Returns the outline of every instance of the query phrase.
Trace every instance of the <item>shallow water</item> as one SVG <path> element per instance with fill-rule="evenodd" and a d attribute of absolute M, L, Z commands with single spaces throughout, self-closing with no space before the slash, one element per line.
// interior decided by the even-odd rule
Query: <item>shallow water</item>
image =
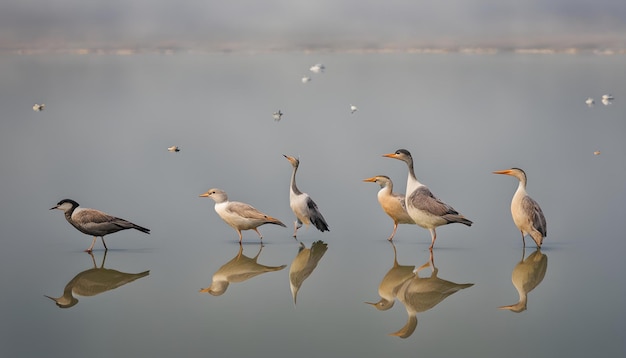
<path fill-rule="evenodd" d="M 579 55 L 506 55 L 316 54 L 226 55 L 184 54 L 169 56 L 2 56 L 0 62 L 0 168 L 0 238 L 0 284 L 3 288 L 0 350 L 3 356 L 99 357 L 196 355 L 229 356 L 255 355 L 281 357 L 358 356 L 498 357 L 623 356 L 626 315 L 624 300 L 625 242 L 621 223 L 626 216 L 625 113 L 621 98 L 626 98 L 623 58 Z M 439 197 L 475 222 L 473 226 L 451 225 L 440 227 L 430 266 L 428 230 L 400 224 L 393 246 L 387 240 L 393 225 L 375 201 L 378 186 L 361 180 L 379 174 L 389 175 L 400 193 L 405 189 L 407 170 L 404 163 L 380 156 L 404 147 L 414 154 L 417 177 Z M 84 251 L 92 239 L 71 227 L 60 212 L 47 210 L 66 197 L 152 229 L 150 236 L 127 230 L 107 237 L 108 253 L 98 240 L 92 257 Z M 490 174 L 493 170 L 521 167 L 528 173 L 528 192 L 540 203 L 548 221 L 548 235 L 539 253 L 530 240 L 525 251 L 508 208 L 517 183 L 514 178 Z M 232 200 L 244 201 L 283 221 L 287 226 L 262 225 L 263 247 L 253 231 L 245 231 L 241 255 L 236 232 L 219 219 L 210 200 L 197 196 L 213 186 L 227 191 Z M 297 241 L 291 237 L 294 218 L 287 201 L 291 167 L 282 154 L 300 156 L 299 187 L 313 197 L 330 225 L 330 233 L 301 229 Z M 394 248 L 400 266 L 425 267 L 400 286 L 392 308 L 382 312 L 364 302 L 379 302 L 378 286 L 394 264 Z M 295 305 L 288 275 L 302 246 L 309 248 L 320 239 L 328 246 L 309 276 L 302 282 Z M 203 292 L 221 267 L 252 267 L 278 267 L 231 284 L 218 296 Z M 531 289 L 524 312 L 499 309 L 520 300 L 511 276 L 523 270 Z M 44 296 L 58 297 L 78 280 L 87 287 L 70 308 L 61 308 Z M 409 312 L 415 312 L 417 326 L 404 329 L 405 339 L 390 335 L 409 323 Z M 318 62 L 326 64 L 325 74 L 311 74 L 307 68 Z M 612 104 L 604 107 L 599 100 L 607 92 L 616 96 Z M 46 103 L 45 111 L 33 112 L 32 103 Z M 281 122 L 274 122 L 272 113 L 279 109 L 284 113 Z M 127 274 L 150 273 L 127 283 Z M 585 106 L 587 96 L 597 99 L 594 108 Z M 171 144 L 181 146 L 179 154 L 166 151 Z M 313 77 L 307 85 L 299 81 L 304 74 Z M 351 115 L 350 104 L 359 108 Z"/>

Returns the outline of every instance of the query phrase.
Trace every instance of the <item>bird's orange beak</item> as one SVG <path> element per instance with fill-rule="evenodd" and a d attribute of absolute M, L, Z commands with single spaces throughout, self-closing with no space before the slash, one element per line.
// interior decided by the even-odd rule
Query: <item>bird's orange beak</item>
<path fill-rule="evenodd" d="M 204 193 L 198 196 L 201 197 L 208 197 L 209 195 L 209 193 L 207 192 L 205 193 Z"/>
<path fill-rule="evenodd" d="M 492 172 L 494 174 L 500 174 L 511 175 L 511 172 L 513 172 L 509 169 L 505 170 L 501 170 Z"/>
<path fill-rule="evenodd" d="M 376 181 L 376 177 L 370 177 L 372 178 L 363 179 L 363 182 L 374 182 Z"/>
<path fill-rule="evenodd" d="M 394 153 L 390 153 L 388 154 L 383 154 L 383 157 L 393 158 L 397 158 L 397 155 Z"/>

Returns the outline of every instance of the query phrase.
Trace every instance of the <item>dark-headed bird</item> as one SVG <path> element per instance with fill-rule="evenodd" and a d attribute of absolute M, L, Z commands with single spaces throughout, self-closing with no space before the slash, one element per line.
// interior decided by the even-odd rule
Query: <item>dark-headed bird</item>
<path fill-rule="evenodd" d="M 150 230 L 123 219 L 109 215 L 101 211 L 87 208 L 81 208 L 76 201 L 69 199 L 63 199 L 55 206 L 49 209 L 51 210 L 56 209 L 64 211 L 66 220 L 79 231 L 85 234 L 93 236 L 93 240 L 91 246 L 85 251 L 91 252 L 95 244 L 97 237 L 100 237 L 106 251 L 108 249 L 104 240 L 104 236 L 110 234 L 123 230 L 130 229 L 135 229 L 144 233 L 149 234 Z"/>
<path fill-rule="evenodd" d="M 423 228 L 428 229 L 431 235 L 431 242 L 430 249 L 433 249 L 436 238 L 436 227 L 453 223 L 460 223 L 471 227 L 473 222 L 466 218 L 449 205 L 443 202 L 432 194 L 428 187 L 418 181 L 415 175 L 414 170 L 413 160 L 410 152 L 404 149 L 400 149 L 393 153 L 382 155 L 385 157 L 397 159 L 405 162 L 408 167 L 408 175 L 405 199 L 408 213 L 416 224 Z"/>

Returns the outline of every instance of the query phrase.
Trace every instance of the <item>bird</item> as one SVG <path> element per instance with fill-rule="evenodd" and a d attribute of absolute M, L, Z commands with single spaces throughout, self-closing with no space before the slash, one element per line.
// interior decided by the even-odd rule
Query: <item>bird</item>
<path fill-rule="evenodd" d="M 524 246 L 525 248 L 525 237 L 528 233 L 533 239 L 539 249 L 544 239 L 547 235 L 547 226 L 544 214 L 538 203 L 529 196 L 526 191 L 527 179 L 526 173 L 521 168 L 511 168 L 511 169 L 495 171 L 492 174 L 500 174 L 509 175 L 515 177 L 519 180 L 519 184 L 511 202 L 511 212 L 514 223 L 521 232 Z"/>
<path fill-rule="evenodd" d="M 177 146 L 170 146 L 172 147 L 168 147 L 168 151 L 173 152 L 179 152 L 180 150 L 181 149 Z"/>
<path fill-rule="evenodd" d="M 79 300 L 74 295 L 84 296 L 82 297 L 94 296 L 120 287 L 141 278 L 149 275 L 149 270 L 138 273 L 127 273 L 112 269 L 105 268 L 104 263 L 107 256 L 105 251 L 101 266 L 97 266 L 92 253 L 90 253 L 93 263 L 93 268 L 88 269 L 77 274 L 68 282 L 64 288 L 62 296 L 58 297 L 44 296 L 54 301 L 59 308 L 69 308 L 77 304 Z"/>
<path fill-rule="evenodd" d="M 307 83 L 311 81 L 311 78 L 307 76 L 303 76 L 301 79 L 301 82 L 306 84 Z"/>
<path fill-rule="evenodd" d="M 39 104 L 35 103 L 32 108 L 33 108 L 34 111 L 39 112 L 44 110 L 45 108 L 45 104 Z"/>
<path fill-rule="evenodd" d="M 355 113 L 358 109 L 355 105 L 350 105 L 351 114 Z"/>
<path fill-rule="evenodd" d="M 431 244 L 429 248 L 432 251 L 437 236 L 436 231 L 436 227 L 452 223 L 460 223 L 470 227 L 473 222 L 457 212 L 456 210 L 433 195 L 431 191 L 423 184 L 418 181 L 415 175 L 412 156 L 408 150 L 404 149 L 400 149 L 393 153 L 382 155 L 385 157 L 397 159 L 405 162 L 408 167 L 408 175 L 405 198 L 406 207 L 409 215 L 417 225 L 423 228 L 428 229 L 431 235 Z"/>
<path fill-rule="evenodd" d="M 310 67 L 310 71 L 314 73 L 321 73 L 325 71 L 325 66 L 322 64 L 318 63 Z"/>
<path fill-rule="evenodd" d="M 315 203 L 308 194 L 301 192 L 296 185 L 296 173 L 299 166 L 299 159 L 287 155 L 283 155 L 291 164 L 293 168 L 290 185 L 290 206 L 296 217 L 296 221 L 294 223 L 295 230 L 294 231 L 293 237 L 297 237 L 297 230 L 304 224 L 308 226 L 312 223 L 320 232 L 329 231 L 328 225 Z"/>
<path fill-rule="evenodd" d="M 291 263 L 289 271 L 289 276 L 290 288 L 295 306 L 297 299 L 297 294 L 303 283 L 311 274 L 317 266 L 319 262 L 328 249 L 327 244 L 320 240 L 318 240 L 312 244 L 310 248 L 307 248 L 301 241 L 298 253 Z"/>
<path fill-rule="evenodd" d="M 586 99 L 585 103 L 590 107 L 592 107 L 595 103 L 594 99 L 590 97 Z"/>
<path fill-rule="evenodd" d="M 610 101 L 614 100 L 614 96 L 611 94 L 604 94 L 606 95 L 602 95 L 602 100 Z"/>
<path fill-rule="evenodd" d="M 257 263 L 260 254 L 263 248 L 263 244 L 261 244 L 258 252 L 254 257 L 250 257 L 243 255 L 243 246 L 239 244 L 239 250 L 237 255 L 232 259 L 223 265 L 216 271 L 212 277 L 212 281 L 210 287 L 199 289 L 203 293 L 208 293 L 214 296 L 219 296 L 225 293 L 230 283 L 236 283 L 243 282 L 256 276 L 269 272 L 279 271 L 285 268 L 287 265 L 273 266 L 268 266 Z"/>
<path fill-rule="evenodd" d="M 518 292 L 519 300 L 516 304 L 498 307 L 501 309 L 507 309 L 517 313 L 527 310 L 528 293 L 537 287 L 543 280 L 547 271 L 547 266 L 548 260 L 546 255 L 542 253 L 538 247 L 534 252 L 524 259 L 525 252 L 522 250 L 522 260 L 514 267 L 512 274 L 512 283 Z"/>
<path fill-rule="evenodd" d="M 280 121 L 282 117 L 283 114 L 280 109 L 278 111 L 273 113 L 273 117 L 275 121 Z"/>
<path fill-rule="evenodd" d="M 86 251 L 91 253 L 95 244 L 97 237 L 100 237 L 106 250 L 108 250 L 107 246 L 104 240 L 104 236 L 110 234 L 123 230 L 130 229 L 134 229 L 150 235 L 150 230 L 144 227 L 140 226 L 121 218 L 115 217 L 98 210 L 80 207 L 76 201 L 69 199 L 63 199 L 49 210 L 58 209 L 64 212 L 66 220 L 79 231 L 85 234 L 94 236 L 91 246 Z"/>
<path fill-rule="evenodd" d="M 256 227 L 266 224 L 273 224 L 285 227 L 287 226 L 279 220 L 263 213 L 250 205 L 245 203 L 233 201 L 229 201 L 227 193 L 220 189 L 214 188 L 209 190 L 205 193 L 200 195 L 200 197 L 209 197 L 215 201 L 215 210 L 220 217 L 230 226 L 236 230 L 239 236 L 240 244 L 242 240 L 242 230 L 254 230 L 262 241 L 263 237 Z"/>
<path fill-rule="evenodd" d="M 391 217 L 394 222 L 393 230 L 388 240 L 391 241 L 395 235 L 398 224 L 415 224 L 415 223 L 406 210 L 405 197 L 405 193 L 393 193 L 393 183 L 389 177 L 384 175 L 379 175 L 362 180 L 365 182 L 374 182 L 381 186 L 377 196 L 380 205 L 387 215 Z"/>

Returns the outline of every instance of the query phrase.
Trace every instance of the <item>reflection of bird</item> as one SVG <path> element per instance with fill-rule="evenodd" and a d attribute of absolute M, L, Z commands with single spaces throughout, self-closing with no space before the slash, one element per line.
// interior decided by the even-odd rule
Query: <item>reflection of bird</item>
<path fill-rule="evenodd" d="M 416 224 L 430 231 L 431 237 L 431 243 L 430 248 L 432 251 L 436 238 L 436 227 L 452 223 L 461 223 L 468 226 L 472 225 L 473 222 L 461 215 L 449 205 L 436 198 L 426 186 L 418 181 L 415 175 L 412 156 L 406 149 L 399 149 L 394 153 L 386 154 L 382 156 L 404 161 L 408 167 L 408 175 L 405 199 L 406 201 L 407 212 Z"/>
<path fill-rule="evenodd" d="M 589 98 L 586 99 L 585 103 L 590 107 L 592 107 L 595 103 L 594 99 L 589 97 Z"/>
<path fill-rule="evenodd" d="M 106 257 L 105 251 L 101 266 L 97 267 L 93 254 L 90 253 L 94 267 L 79 273 L 66 284 L 62 296 L 57 298 L 45 296 L 55 301 L 58 307 L 63 308 L 68 308 L 74 306 L 79 300 L 73 295 L 86 296 L 94 296 L 101 293 L 112 290 L 138 279 L 149 275 L 149 270 L 139 273 L 134 274 L 121 272 L 116 270 L 103 268 Z"/>
<path fill-rule="evenodd" d="M 351 114 L 355 113 L 358 109 L 355 105 L 352 105 L 350 106 Z"/>
<path fill-rule="evenodd" d="M 306 76 L 305 76 L 301 78 L 301 82 L 303 83 L 307 83 L 311 81 L 311 78 Z"/>
<path fill-rule="evenodd" d="M 293 168 L 290 185 L 290 206 L 297 219 L 294 224 L 295 229 L 293 236 L 296 237 L 297 231 L 302 225 L 303 223 L 307 226 L 312 223 L 319 231 L 329 231 L 329 227 L 314 201 L 310 197 L 309 195 L 300 191 L 296 185 L 296 173 L 299 166 L 299 159 L 287 155 L 283 155 L 291 164 Z"/>
<path fill-rule="evenodd" d="M 529 234 L 536 243 L 537 247 L 541 247 L 543 239 L 547 234 L 547 227 L 546 220 L 542 211 L 537 202 L 530 197 L 526 191 L 527 177 L 524 171 L 518 168 L 512 168 L 506 170 L 494 171 L 493 174 L 503 174 L 516 177 L 519 181 L 518 187 L 512 199 L 511 206 L 512 217 L 515 224 L 520 231 L 522 235 L 523 242 L 525 247 L 525 235 Z"/>
<path fill-rule="evenodd" d="M 273 117 L 275 121 L 280 121 L 282 117 L 283 113 L 279 110 L 278 111 L 273 113 Z"/>
<path fill-rule="evenodd" d="M 317 266 L 319 262 L 327 250 L 327 244 L 320 240 L 313 243 L 310 248 L 306 248 L 305 244 L 301 243 L 298 253 L 292 262 L 289 271 L 290 288 L 295 305 L 296 304 L 298 292 L 302 284 L 310 275 Z"/>
<path fill-rule="evenodd" d="M 259 236 L 261 240 L 263 237 L 256 227 L 266 224 L 273 224 L 287 227 L 280 220 L 264 214 L 250 205 L 241 202 L 229 201 L 226 193 L 219 189 L 214 188 L 199 196 L 202 197 L 209 197 L 215 201 L 215 210 L 218 214 L 225 222 L 236 230 L 239 236 L 239 243 L 242 239 L 242 230 L 254 230 Z"/>
<path fill-rule="evenodd" d="M 42 111 L 45 109 L 45 104 L 34 104 L 33 106 L 33 110 L 37 112 Z"/>
<path fill-rule="evenodd" d="M 540 249 L 538 248 L 524 260 L 524 250 L 522 255 L 522 259 L 515 267 L 512 273 L 512 281 L 514 286 L 518 292 L 519 296 L 519 302 L 515 304 L 506 306 L 498 307 L 501 309 L 507 309 L 516 312 L 521 312 L 527 309 L 527 299 L 528 293 L 538 286 L 544 278 L 547 271 L 547 256 L 541 253 Z"/>
<path fill-rule="evenodd" d="M 326 67 L 322 64 L 319 64 L 319 63 L 310 67 L 310 71 L 316 73 L 320 73 L 324 72 L 325 68 Z"/>
<path fill-rule="evenodd" d="M 242 282 L 259 275 L 268 272 L 278 271 L 284 269 L 287 265 L 275 266 L 267 266 L 256 263 L 264 245 L 261 245 L 257 254 L 252 258 L 243 255 L 243 246 L 239 244 L 239 250 L 237 255 L 232 259 L 221 267 L 214 273 L 210 287 L 202 288 L 199 292 L 206 292 L 216 296 L 222 295 L 227 289 L 230 283 L 235 283 Z"/>
<path fill-rule="evenodd" d="M 415 275 L 414 271 L 415 267 L 414 265 L 400 265 L 397 260 L 397 254 L 395 245 L 391 242 L 394 253 L 394 260 L 392 268 L 386 273 L 379 285 L 378 289 L 378 293 L 381 298 L 377 303 L 365 302 L 382 311 L 390 309 L 394 304 L 398 291 L 404 282 L 410 279 Z"/>
<path fill-rule="evenodd" d="M 85 251 L 91 252 L 94 246 L 97 237 L 101 237 L 102 242 L 106 250 L 108 249 L 104 240 L 104 236 L 110 234 L 123 230 L 130 229 L 136 229 L 149 235 L 150 230 L 123 219 L 112 216 L 98 210 L 85 208 L 80 208 L 78 203 L 70 199 L 63 199 L 49 210 L 58 209 L 64 211 L 66 220 L 73 226 L 80 231 L 85 234 L 94 236 L 91 246 Z"/>
<path fill-rule="evenodd" d="M 416 273 L 414 277 L 408 280 L 402 285 L 398 291 L 397 296 L 400 302 L 403 303 L 407 311 L 408 317 L 406 324 L 400 330 L 390 335 L 406 338 L 413 334 L 417 326 L 417 313 L 426 311 L 431 309 L 437 305 L 449 296 L 463 289 L 473 286 L 473 283 L 459 284 L 438 278 L 438 270 L 434 265 L 432 251 L 430 261 L 416 270 L 418 271 L 426 267 L 431 266 L 432 270 L 431 276 L 427 278 L 422 278 Z"/>
<path fill-rule="evenodd" d="M 168 151 L 173 152 L 179 152 L 180 150 L 181 149 L 177 146 L 170 146 L 172 147 L 168 147 Z"/>
<path fill-rule="evenodd" d="M 386 214 L 390 216 L 394 222 L 394 227 L 390 237 L 387 239 L 391 242 L 396 232 L 398 224 L 416 224 L 406 211 L 405 198 L 405 194 L 393 193 L 393 183 L 389 177 L 382 175 L 377 176 L 362 180 L 365 182 L 374 182 L 380 185 L 381 188 L 378 193 L 377 196 L 379 203 Z"/>

